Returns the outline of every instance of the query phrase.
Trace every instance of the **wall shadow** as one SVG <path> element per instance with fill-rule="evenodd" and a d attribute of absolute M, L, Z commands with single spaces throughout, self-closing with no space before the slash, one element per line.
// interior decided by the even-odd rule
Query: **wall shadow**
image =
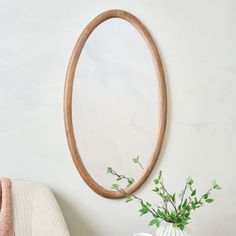
<path fill-rule="evenodd" d="M 71 236 L 95 236 L 96 234 L 93 230 L 93 226 L 92 228 L 90 224 L 83 219 L 83 213 L 81 209 L 81 214 L 75 210 L 72 204 L 58 194 L 54 192 L 56 198 L 59 204 L 66 222 Z"/>

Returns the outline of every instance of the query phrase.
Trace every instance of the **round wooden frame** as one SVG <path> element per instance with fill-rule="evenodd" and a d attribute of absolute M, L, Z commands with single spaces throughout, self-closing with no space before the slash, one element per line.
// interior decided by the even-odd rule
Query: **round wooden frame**
<path fill-rule="evenodd" d="M 159 134 L 154 151 L 149 163 L 140 179 L 138 180 L 125 190 L 129 194 L 137 190 L 146 180 L 152 171 L 158 159 L 163 142 L 167 120 L 167 93 L 165 77 L 161 58 L 158 50 L 153 38 L 145 26 L 133 15 L 128 12 L 121 10 L 110 10 L 100 14 L 91 21 L 85 28 L 81 34 L 75 46 L 71 56 L 67 71 L 64 96 L 64 116 L 67 139 L 73 161 L 82 178 L 93 191 L 102 196 L 108 198 L 115 199 L 124 197 L 124 195 L 118 191 L 113 191 L 105 189 L 94 180 L 89 173 L 83 163 L 76 143 L 73 126 L 72 117 L 72 98 L 74 78 L 76 67 L 82 50 L 89 36 L 98 25 L 111 18 L 120 18 L 126 20 L 135 27 L 144 38 L 150 49 L 154 60 L 157 76 L 159 80 L 160 105 L 160 111 L 161 113 Z"/>

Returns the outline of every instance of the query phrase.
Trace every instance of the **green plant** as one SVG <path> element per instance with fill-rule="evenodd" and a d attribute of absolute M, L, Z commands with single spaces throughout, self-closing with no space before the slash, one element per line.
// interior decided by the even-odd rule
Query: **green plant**
<path fill-rule="evenodd" d="M 136 195 L 126 193 L 125 188 L 120 187 L 120 186 L 117 182 L 113 184 L 111 188 L 120 192 L 124 194 L 127 203 L 128 202 L 135 200 L 139 201 L 141 207 L 139 210 L 141 216 L 149 213 L 153 217 L 149 224 L 159 227 L 162 221 L 173 223 L 174 226 L 184 230 L 185 226 L 190 223 L 191 218 L 190 216 L 192 211 L 203 206 L 207 203 L 212 203 L 214 200 L 210 197 L 213 190 L 217 190 L 222 188 L 214 180 L 211 186 L 207 192 L 203 194 L 199 197 L 197 197 L 197 190 L 194 186 L 194 182 L 192 178 L 188 178 L 185 183 L 183 191 L 180 193 L 169 193 L 164 183 L 162 171 L 159 171 L 158 175 L 154 180 L 154 189 L 151 190 L 160 197 L 160 203 L 158 206 L 145 201 L 141 198 Z M 112 168 L 108 166 L 107 173 L 112 175 L 116 177 L 116 181 L 121 181 L 123 180 L 127 182 L 126 187 L 129 187 L 135 180 L 132 178 L 119 174 Z M 139 165 L 143 170 L 143 167 L 139 160 L 139 156 L 135 157 L 137 158 L 133 158 L 133 162 Z"/>

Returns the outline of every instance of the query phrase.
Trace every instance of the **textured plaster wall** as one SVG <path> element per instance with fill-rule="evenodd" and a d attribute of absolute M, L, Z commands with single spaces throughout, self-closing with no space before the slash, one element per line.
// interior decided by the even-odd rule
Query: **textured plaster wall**
<path fill-rule="evenodd" d="M 147 226 L 149 219 L 138 217 L 137 205 L 132 203 L 128 205 L 121 201 L 108 200 L 100 197 L 91 191 L 82 180 L 72 163 L 65 136 L 63 118 L 63 89 L 66 69 L 73 46 L 78 36 L 86 24 L 97 14 L 107 9 L 118 8 L 130 11 L 143 21 L 159 44 L 167 72 L 169 96 L 169 121 L 166 141 L 157 168 L 163 170 L 172 192 L 181 188 L 185 179 L 190 174 L 195 180 L 201 191 L 206 190 L 212 179 L 217 179 L 224 189 L 215 196 L 215 204 L 201 209 L 194 214 L 191 226 L 193 235 L 222 236 L 236 236 L 235 224 L 236 214 L 235 166 L 236 150 L 235 140 L 236 134 L 236 19 L 236 2 L 232 0 L 201 0 L 197 1 L 189 0 L 157 0 L 137 1 L 125 0 L 115 1 L 49 0 L 32 1 L 0 0 L 0 175 L 18 179 L 22 179 L 45 183 L 53 189 L 60 204 L 72 236 L 129 236 L 138 231 L 147 231 L 154 234 L 154 229 Z M 137 194 L 151 201 L 155 199 L 150 190 L 152 184 L 150 179 Z"/>

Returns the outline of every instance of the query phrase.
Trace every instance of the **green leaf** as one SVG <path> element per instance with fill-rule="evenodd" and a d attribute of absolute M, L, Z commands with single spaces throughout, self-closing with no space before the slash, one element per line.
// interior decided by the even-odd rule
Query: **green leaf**
<path fill-rule="evenodd" d="M 111 167 L 107 167 L 107 173 L 112 173 L 113 169 Z"/>
<path fill-rule="evenodd" d="M 190 176 L 188 180 L 187 179 L 187 183 L 190 187 L 193 183 L 193 180 Z"/>
<path fill-rule="evenodd" d="M 185 208 L 187 204 L 187 200 L 186 198 L 183 204 L 183 208 Z"/>
<path fill-rule="evenodd" d="M 141 216 L 148 213 L 149 211 L 149 209 L 146 204 L 142 204 L 141 206 L 142 206 L 140 210 L 138 211 L 142 214 L 139 216 Z"/>
<path fill-rule="evenodd" d="M 222 189 L 220 185 L 219 187 L 218 183 L 215 187 L 215 189 L 219 190 Z"/>
<path fill-rule="evenodd" d="M 215 180 L 214 180 L 211 185 L 213 189 L 221 189 L 221 187 L 217 184 Z"/>
<path fill-rule="evenodd" d="M 195 203 L 193 202 L 191 202 L 191 205 L 193 209 L 197 208 L 195 207 Z"/>
<path fill-rule="evenodd" d="M 118 176 L 116 180 L 119 181 L 123 179 L 123 177 L 119 176 L 119 178 Z"/>
<path fill-rule="evenodd" d="M 128 180 L 128 184 L 127 187 L 128 187 L 133 184 L 135 180 L 133 178 L 129 178 Z"/>
<path fill-rule="evenodd" d="M 211 199 L 206 199 L 205 201 L 208 203 L 211 203 L 215 200 Z"/>
<path fill-rule="evenodd" d="M 200 208 L 202 205 L 203 204 L 197 203 L 195 206 L 195 208 Z"/>
<path fill-rule="evenodd" d="M 158 218 L 155 218 L 149 222 L 149 226 L 154 225 L 159 221 Z"/>
<path fill-rule="evenodd" d="M 191 196 L 195 196 L 196 194 L 196 189 L 192 191 Z"/>
<path fill-rule="evenodd" d="M 171 196 L 171 200 L 175 203 L 176 201 L 176 193 L 175 193 Z"/>
<path fill-rule="evenodd" d="M 159 192 L 159 188 L 156 187 L 156 188 L 151 191 L 156 192 L 158 193 Z"/>
<path fill-rule="evenodd" d="M 132 159 L 135 164 L 139 163 L 139 156 L 137 156 L 137 157 Z"/>
<path fill-rule="evenodd" d="M 126 199 L 125 202 L 129 202 L 133 200 L 135 198 L 132 196 L 126 196 L 125 199 Z"/>
<path fill-rule="evenodd" d="M 158 218 L 154 218 L 154 219 L 150 221 L 149 226 L 154 225 L 156 225 L 158 228 L 160 225 L 160 220 Z"/>
<path fill-rule="evenodd" d="M 189 218 L 190 214 L 189 212 L 184 215 L 186 216 L 184 217 Z"/>
<path fill-rule="evenodd" d="M 210 194 L 204 194 L 203 197 L 203 199 L 206 199 L 204 200 L 208 199 L 209 195 Z"/>
<path fill-rule="evenodd" d="M 159 228 L 159 227 L 161 223 L 161 221 L 160 221 L 156 223 L 157 228 Z"/>
<path fill-rule="evenodd" d="M 119 185 L 117 184 L 112 184 L 112 187 L 111 188 L 115 190 L 118 190 L 119 189 Z"/>
<path fill-rule="evenodd" d="M 163 212 L 159 209 L 158 208 L 157 212 L 160 217 L 160 218 L 165 219 L 166 216 L 164 212 Z"/>
<path fill-rule="evenodd" d="M 216 184 L 217 184 L 215 180 L 211 182 L 213 183 L 211 185 L 213 189 Z"/>

